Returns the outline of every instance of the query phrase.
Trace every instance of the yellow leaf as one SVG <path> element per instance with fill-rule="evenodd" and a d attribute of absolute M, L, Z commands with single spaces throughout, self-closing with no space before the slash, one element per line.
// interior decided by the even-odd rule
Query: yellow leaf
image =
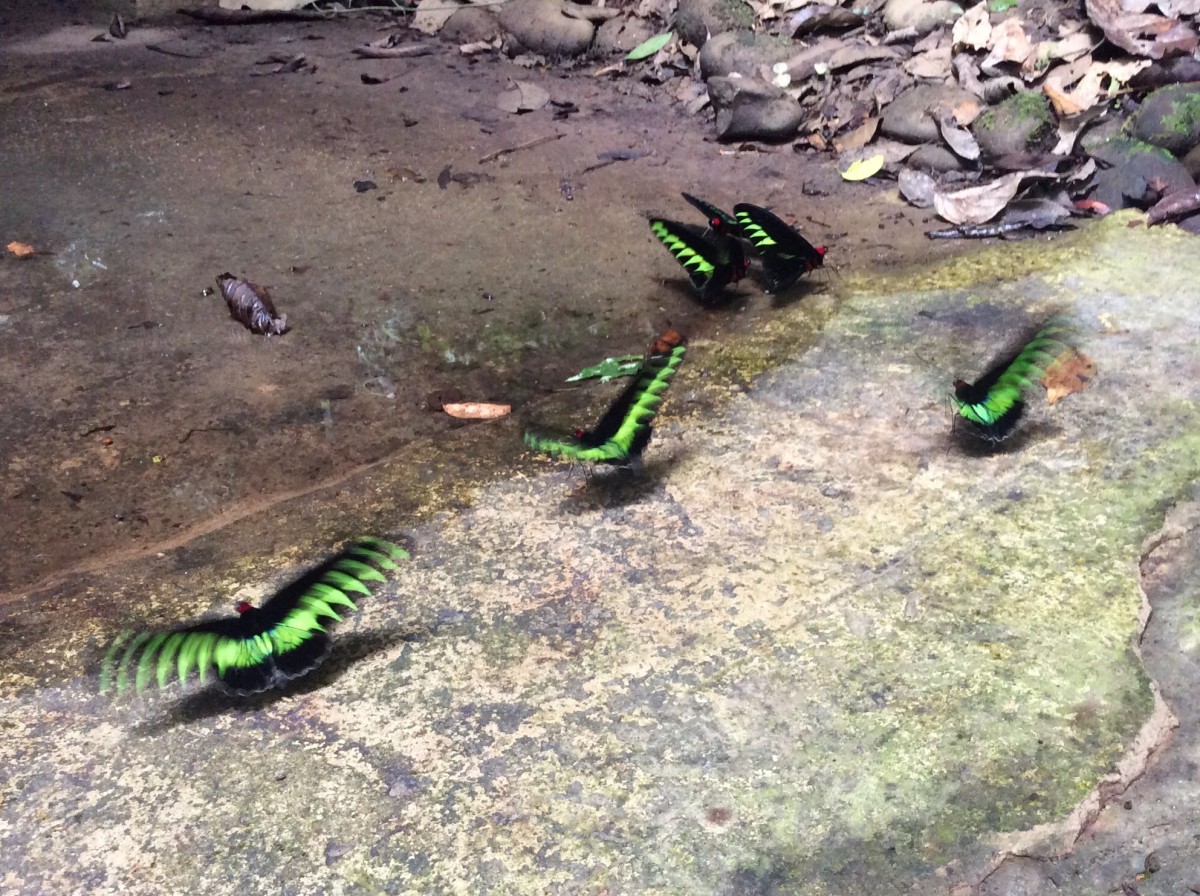
<path fill-rule="evenodd" d="M 7 250 L 16 257 L 23 258 L 35 255 L 37 250 L 31 245 L 24 243 L 13 241 L 6 246 Z"/>
<path fill-rule="evenodd" d="M 882 153 L 869 158 L 857 160 L 849 165 L 844 171 L 840 172 L 843 179 L 850 182 L 861 181 L 871 177 L 880 172 L 884 165 L 885 157 Z"/>

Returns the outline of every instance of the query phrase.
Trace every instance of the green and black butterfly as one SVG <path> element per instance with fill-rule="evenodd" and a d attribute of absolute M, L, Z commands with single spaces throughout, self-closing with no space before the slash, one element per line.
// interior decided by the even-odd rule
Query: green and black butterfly
<path fill-rule="evenodd" d="M 692 286 L 702 303 L 709 305 L 720 305 L 726 298 L 723 291 L 726 286 L 740 281 L 749 266 L 738 240 L 715 234 L 713 239 L 707 238 L 688 226 L 668 219 L 650 218 L 650 226 L 653 233 L 675 257 L 688 273 Z"/>
<path fill-rule="evenodd" d="M 1065 318 L 1055 317 L 1046 322 L 1019 350 L 1008 355 L 971 385 L 960 379 L 955 381 L 952 399 L 957 414 L 967 422 L 970 434 L 997 444 L 1010 436 L 1023 412 L 1025 394 L 1044 375 L 1046 367 L 1057 357 L 1071 347 L 1068 340 L 1073 329 Z"/>
<path fill-rule="evenodd" d="M 705 215 L 708 220 L 708 229 L 720 235 L 735 237 L 740 236 L 740 228 L 737 221 L 734 217 L 715 206 L 686 192 L 680 193 L 684 199 Z"/>
<path fill-rule="evenodd" d="M 734 215 L 742 236 L 750 242 L 762 259 L 764 276 L 768 292 L 778 293 L 793 285 L 800 277 L 823 265 L 827 247 L 813 246 L 792 227 L 769 211 L 754 205 L 740 203 L 734 206 Z"/>
<path fill-rule="evenodd" d="M 408 553 L 395 544 L 375 538 L 362 539 L 282 588 L 259 608 L 240 601 L 236 617 L 210 620 L 170 630 L 122 633 L 108 651 L 101 669 L 101 693 L 125 690 L 132 683 L 139 693 L 153 679 L 163 688 L 174 672 L 183 685 L 194 669 L 204 685 L 213 669 L 223 689 L 242 696 L 282 686 L 318 666 L 333 646 L 326 627 L 341 620 L 341 613 L 358 610 L 350 594 L 371 595 L 367 582 L 385 582 L 383 572 L 397 569 L 395 559 L 408 559 Z"/>
<path fill-rule="evenodd" d="M 530 448 L 553 456 L 576 461 L 622 465 L 636 464 L 651 437 L 651 424 L 671 380 L 686 353 L 683 339 L 676 331 L 669 330 L 654 342 L 631 382 L 592 430 L 577 430 L 573 436 L 545 434 L 529 429 L 524 434 L 524 442 Z"/>

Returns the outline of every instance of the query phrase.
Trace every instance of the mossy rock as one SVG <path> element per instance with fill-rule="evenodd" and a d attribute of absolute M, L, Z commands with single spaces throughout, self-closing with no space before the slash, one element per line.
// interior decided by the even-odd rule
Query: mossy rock
<path fill-rule="evenodd" d="M 1096 188 L 1091 196 L 1115 209 L 1129 206 L 1142 207 L 1161 194 L 1192 188 L 1194 183 L 1181 163 L 1166 150 L 1148 143 L 1124 138 L 1115 138 L 1088 150 L 1090 155 L 1105 165 L 1096 172 Z"/>
<path fill-rule="evenodd" d="M 1048 99 L 1040 92 L 1022 92 L 1012 96 L 988 110 L 977 118 L 971 129 L 984 157 L 993 159 L 1012 154 L 1034 152 L 1043 149 L 1054 133 L 1054 119 Z"/>
<path fill-rule="evenodd" d="M 753 9 L 742 0 L 680 0 L 673 26 L 677 34 L 693 46 L 702 47 L 710 36 L 715 36 L 731 30 L 750 29 L 755 25 L 756 19 Z"/>
<path fill-rule="evenodd" d="M 1128 126 L 1129 135 L 1143 142 L 1163 148 L 1177 157 L 1185 155 L 1200 143 L 1200 84 L 1174 84 L 1155 91 L 1146 96 L 1138 110 L 1130 120 Z"/>

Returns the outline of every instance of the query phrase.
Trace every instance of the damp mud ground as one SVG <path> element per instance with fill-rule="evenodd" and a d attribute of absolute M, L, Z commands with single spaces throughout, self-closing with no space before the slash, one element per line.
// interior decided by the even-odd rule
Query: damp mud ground
<path fill-rule="evenodd" d="M 783 151 L 729 154 L 640 85 L 463 60 L 448 49 L 414 60 L 350 62 L 349 49 L 379 34 L 366 22 L 228 29 L 162 28 L 114 48 L 69 23 L 6 43 L 2 92 L 3 236 L 36 245 L 37 257 L 0 262 L 0 373 L 9 414 L 0 444 L 5 522 L 0 568 L 0 893 L 772 894 L 1176 894 L 1199 888 L 1197 629 L 1200 435 L 1197 265 L 1192 237 L 1121 215 L 1069 235 L 972 251 L 924 243 L 922 217 L 875 187 L 842 184 L 830 166 Z M 199 687 L 112 698 L 97 695 L 98 660 L 121 628 L 165 626 L 263 597 L 298 569 L 362 531 L 403 539 L 413 556 L 336 634 L 336 650 L 315 674 L 285 693 L 239 701 Z M 647 210 L 687 218 L 681 188 L 726 204 L 747 198 L 790 210 L 838 268 L 778 302 L 748 283 L 728 310 L 699 310 L 643 224 Z M 561 378 L 606 355 L 637 351 L 668 323 L 691 337 L 639 476 L 564 468 L 522 452 L 525 422 L 588 419 L 617 386 L 562 391 Z M 1098 370 L 1088 388 L 1049 407 L 1038 393 L 1021 434 L 992 456 L 951 439 L 944 395 L 954 376 L 973 376 L 1027 324 L 1068 312 Z M 294 329 L 277 340 L 249 335 L 205 289 L 225 269 L 269 285 Z M 509 78 L 536 79 L 579 113 L 509 116 L 493 106 Z M 513 418 L 463 426 L 425 408 L 449 392 L 516 405 Z M 257 60 L 303 52 L 317 72 L 253 76 Z M 611 149 L 651 154 L 585 172 Z M 554 140 L 483 163 L 487 154 L 561 132 Z"/>

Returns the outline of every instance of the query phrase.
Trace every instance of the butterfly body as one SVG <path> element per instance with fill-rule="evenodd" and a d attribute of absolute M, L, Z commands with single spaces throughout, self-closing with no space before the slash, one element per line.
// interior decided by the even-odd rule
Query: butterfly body
<path fill-rule="evenodd" d="M 708 218 L 708 229 L 720 235 L 736 237 L 740 235 L 740 228 L 735 217 L 706 201 L 683 191 L 682 197 Z"/>
<path fill-rule="evenodd" d="M 955 379 L 952 400 L 957 415 L 967 422 L 970 433 L 991 443 L 999 443 L 1011 435 L 1024 411 L 1026 393 L 1044 374 L 1046 367 L 1063 351 L 1069 347 L 1067 341 L 1070 328 L 1064 318 L 1053 318 L 1038 330 L 1016 351 L 1009 354 L 973 383 Z"/>
<path fill-rule="evenodd" d="M 762 258 L 764 275 L 769 293 L 778 293 L 790 287 L 802 276 L 823 265 L 827 247 L 811 244 L 792 227 L 768 210 L 746 203 L 734 205 L 734 216 L 743 237 L 748 240 Z"/>
<path fill-rule="evenodd" d="M 704 304 L 716 305 L 727 299 L 724 288 L 741 280 L 749 265 L 738 240 L 717 234 L 710 240 L 688 226 L 668 219 L 651 218 L 650 225 L 652 232 L 672 254 L 688 274 L 693 289 Z"/>
<path fill-rule="evenodd" d="M 530 448 L 561 458 L 584 462 L 628 465 L 636 462 L 649 442 L 652 434 L 651 424 L 669 384 L 685 353 L 682 337 L 673 331 L 668 331 L 655 342 L 630 382 L 594 427 L 589 430 L 576 430 L 572 437 L 527 430 L 524 435 L 525 444 Z"/>
<path fill-rule="evenodd" d="M 386 581 L 381 571 L 396 569 L 395 560 L 407 558 L 408 554 L 396 545 L 377 539 L 365 539 L 353 545 L 289 583 L 258 608 L 240 601 L 236 617 L 202 621 L 192 625 L 159 632 L 122 633 L 105 656 L 101 674 L 101 692 L 125 690 L 131 682 L 139 693 L 154 679 L 163 688 L 174 673 L 183 685 L 194 670 L 203 685 L 212 671 L 227 692 L 244 695 L 280 687 L 317 667 L 333 646 L 327 628 L 342 619 L 342 613 L 358 610 L 351 594 L 371 595 L 368 583 Z"/>

